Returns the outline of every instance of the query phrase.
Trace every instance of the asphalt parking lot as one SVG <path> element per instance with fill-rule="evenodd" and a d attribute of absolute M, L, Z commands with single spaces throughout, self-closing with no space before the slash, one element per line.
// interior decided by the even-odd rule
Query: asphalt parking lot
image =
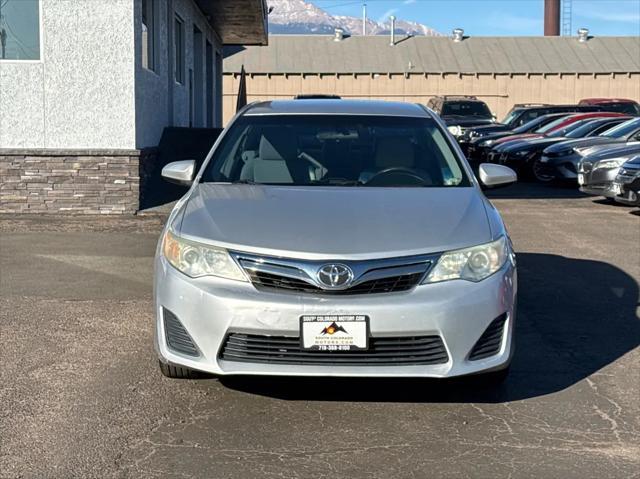
<path fill-rule="evenodd" d="M 486 390 L 475 384 L 429 380 L 377 381 L 232 378 L 191 381 L 170 380 L 160 375 L 152 345 L 151 264 L 162 219 L 157 217 L 111 219 L 3 216 L 0 231 L 0 477 L 283 478 L 563 477 L 640 477 L 640 326 L 638 304 L 640 273 L 640 217 L 630 208 L 608 205 L 569 190 L 520 185 L 496 192 L 494 202 L 504 216 L 518 253 L 520 277 L 519 314 L 516 330 L 517 351 L 509 380 L 498 390 Z"/>

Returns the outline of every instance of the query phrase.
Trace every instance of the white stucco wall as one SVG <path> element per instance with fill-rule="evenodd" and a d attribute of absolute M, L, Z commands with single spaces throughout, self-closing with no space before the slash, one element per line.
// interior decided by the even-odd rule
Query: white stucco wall
<path fill-rule="evenodd" d="M 141 148 L 158 145 L 164 126 L 189 126 L 189 69 L 194 68 L 193 30 L 194 25 L 203 33 L 203 56 L 206 52 L 205 41 L 210 41 L 214 50 L 214 76 L 218 76 L 220 89 L 214 92 L 214 102 L 222 103 L 221 84 L 222 72 L 215 69 L 215 51 L 221 51 L 221 44 L 215 32 L 196 5 L 192 0 L 167 0 L 156 3 L 155 67 L 153 72 L 142 67 L 141 0 L 135 0 L 135 11 L 136 119 L 136 147 Z M 184 22 L 185 66 L 183 85 L 175 82 L 173 68 L 173 29 L 174 17 L 176 12 Z M 203 116 L 193 126 L 206 126 L 206 107 L 202 106 Z M 206 103 L 206 59 L 202 58 L 205 73 L 202 77 L 204 97 Z M 219 126 L 222 121 L 219 117 L 214 126 Z"/>
<path fill-rule="evenodd" d="M 99 149 L 135 149 L 135 76 L 133 0 L 41 0 L 41 24 L 42 46 L 40 60 L 36 62 L 0 61 L 0 148 Z"/>
<path fill-rule="evenodd" d="M 219 106 L 222 101 L 222 73 L 215 66 L 215 51 L 221 52 L 220 40 L 193 0 L 156 0 L 156 59 L 154 72 L 142 67 L 141 14 L 141 0 L 40 0 L 42 48 L 39 61 L 0 61 L 0 148 L 87 149 L 132 149 L 158 145 L 164 126 L 189 126 L 189 70 L 194 67 L 193 30 L 194 23 L 213 47 L 215 85 L 220 86 L 214 93 L 214 101 Z M 173 24 L 175 12 L 184 20 L 185 63 L 184 84 L 175 83 L 173 72 Z M 203 58 L 203 98 L 206 103 L 206 63 Z M 205 115 L 193 126 L 206 126 L 206 107 L 202 107 Z M 220 115 L 214 115 L 216 127 L 221 124 Z"/>

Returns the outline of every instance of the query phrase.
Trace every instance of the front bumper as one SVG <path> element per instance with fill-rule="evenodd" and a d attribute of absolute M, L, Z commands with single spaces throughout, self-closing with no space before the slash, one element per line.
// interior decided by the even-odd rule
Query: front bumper
<path fill-rule="evenodd" d="M 159 255 L 155 261 L 154 298 L 156 317 L 156 349 L 161 361 L 219 375 L 251 374 L 256 375 L 402 377 L 449 377 L 502 369 L 508 365 L 512 354 L 517 282 L 516 268 L 509 262 L 497 273 L 478 283 L 459 280 L 420 286 L 406 292 L 331 297 L 302 294 L 258 291 L 252 284 L 209 277 L 192 279 L 175 270 Z M 376 338 L 395 338 L 413 336 L 440 335 L 449 357 L 446 363 L 427 365 L 346 365 L 272 364 L 231 361 L 220 359 L 220 352 L 227 334 L 236 333 L 276 336 L 299 337 L 301 315 L 368 315 L 370 319 L 370 336 Z M 168 347 L 163 321 L 164 307 L 179 319 L 200 352 L 198 357 L 187 356 Z M 496 355 L 473 361 L 468 359 L 470 351 L 494 319 L 506 313 L 507 317 L 499 350 Z"/>
<path fill-rule="evenodd" d="M 569 156 L 557 158 L 550 157 L 543 155 L 538 163 L 539 170 L 546 175 L 558 180 L 570 180 L 577 181 L 578 176 L 577 167 L 580 157 Z"/>
<path fill-rule="evenodd" d="M 622 166 L 613 184 L 616 194 L 615 201 L 626 205 L 635 206 L 640 206 L 640 174 L 635 170 L 630 171 Z"/>
<path fill-rule="evenodd" d="M 609 198 L 614 198 L 617 194 L 617 193 L 613 186 L 619 168 L 611 168 L 607 169 L 601 168 L 587 170 L 583 167 L 579 169 L 578 182 L 580 186 L 580 191 L 587 194 L 598 196 L 603 196 Z"/>

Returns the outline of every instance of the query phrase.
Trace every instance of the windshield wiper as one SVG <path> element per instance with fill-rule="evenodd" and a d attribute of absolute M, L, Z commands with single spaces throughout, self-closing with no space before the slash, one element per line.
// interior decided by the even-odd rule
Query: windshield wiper
<path fill-rule="evenodd" d="M 358 180 L 350 180 L 342 178 L 326 178 L 319 180 L 312 181 L 308 184 L 315 185 L 324 185 L 345 186 L 361 186 L 364 184 Z"/>
<path fill-rule="evenodd" d="M 240 180 L 231 181 L 228 183 L 233 184 L 242 184 L 253 185 L 260 184 L 252 180 L 246 179 L 242 179 Z"/>

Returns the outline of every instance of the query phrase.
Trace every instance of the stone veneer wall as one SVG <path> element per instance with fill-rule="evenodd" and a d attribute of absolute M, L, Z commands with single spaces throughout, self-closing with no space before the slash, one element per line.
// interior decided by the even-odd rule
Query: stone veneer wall
<path fill-rule="evenodd" d="M 147 153 L 136 150 L 85 150 L 12 150 L 0 149 L 0 213 L 61 213 L 84 214 L 131 214 L 137 212 L 140 202 L 140 163 L 151 159 L 154 152 Z"/>

